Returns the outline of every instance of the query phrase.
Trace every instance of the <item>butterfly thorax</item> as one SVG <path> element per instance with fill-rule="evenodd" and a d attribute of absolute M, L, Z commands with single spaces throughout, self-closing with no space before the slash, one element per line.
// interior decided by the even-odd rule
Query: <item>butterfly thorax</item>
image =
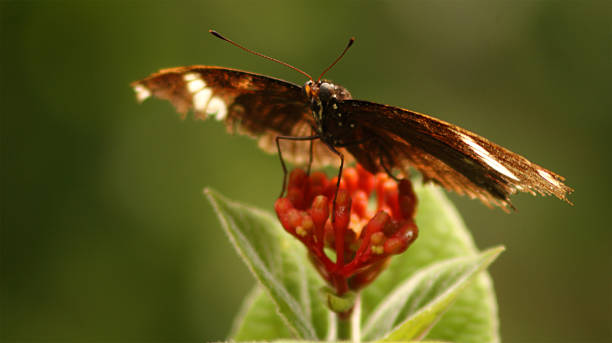
<path fill-rule="evenodd" d="M 356 123 L 352 122 L 346 112 L 342 113 L 339 109 L 339 103 L 343 101 L 352 99 L 350 92 L 343 87 L 326 80 L 315 82 L 309 81 L 304 85 L 303 89 L 306 95 L 309 99 L 313 117 L 315 121 L 315 129 L 321 140 L 332 146 L 345 146 L 354 140 Z"/>

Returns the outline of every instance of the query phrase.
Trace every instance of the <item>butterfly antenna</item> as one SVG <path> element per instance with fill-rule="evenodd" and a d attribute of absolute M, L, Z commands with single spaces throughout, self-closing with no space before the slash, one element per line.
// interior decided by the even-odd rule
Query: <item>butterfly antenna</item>
<path fill-rule="evenodd" d="M 354 43 L 355 39 L 354 37 L 351 37 L 347 45 L 344 50 L 338 58 L 328 67 L 323 71 L 317 80 L 317 82 L 319 82 L 325 73 L 331 69 L 345 54 L 352 45 Z"/>
<path fill-rule="evenodd" d="M 214 30 L 210 29 L 209 33 L 243 50 L 253 54 L 281 64 L 290 68 L 304 75 L 314 82 L 311 76 L 305 72 L 289 64 L 279 60 L 262 54 L 242 46 L 235 42 L 223 36 Z"/>

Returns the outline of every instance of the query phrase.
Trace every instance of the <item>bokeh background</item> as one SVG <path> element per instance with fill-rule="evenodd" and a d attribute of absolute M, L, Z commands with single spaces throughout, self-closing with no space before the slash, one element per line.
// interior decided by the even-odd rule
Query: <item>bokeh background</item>
<path fill-rule="evenodd" d="M 180 120 L 168 103 L 152 100 L 138 106 L 128 84 L 161 68 L 197 64 L 220 65 L 258 72 L 302 84 L 306 79 L 288 68 L 247 54 L 207 34 L 211 27 L 251 48 L 284 60 L 317 76 L 337 55 L 351 35 L 357 38 L 355 46 L 327 76 L 350 89 L 354 97 L 400 106 L 437 116 L 481 134 L 562 175 L 576 191 L 571 197 L 575 207 L 554 199 L 519 195 L 512 198 L 519 211 L 510 215 L 452 195 L 481 248 L 504 243 L 508 249 L 492 267 L 500 308 L 502 336 L 505 342 L 608 342 L 612 341 L 611 164 L 612 7 L 609 1 L 273 1 L 261 2 L 202 1 L 0 1 L 1 204 L 0 339 L 4 342 L 199 342 L 225 339 L 242 298 L 255 283 L 229 244 L 201 190 L 209 185 L 230 197 L 271 210 L 283 176 L 276 156 L 261 153 L 251 139 L 227 135 L 221 123 Z"/>

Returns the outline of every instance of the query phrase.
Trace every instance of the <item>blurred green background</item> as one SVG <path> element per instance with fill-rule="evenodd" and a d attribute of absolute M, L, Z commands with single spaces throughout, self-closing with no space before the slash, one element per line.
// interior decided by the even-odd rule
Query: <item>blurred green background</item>
<path fill-rule="evenodd" d="M 66 342 L 199 342 L 225 339 L 241 300 L 255 283 L 225 237 L 201 190 L 208 185 L 231 197 L 271 210 L 283 176 L 276 156 L 261 153 L 251 139 L 227 135 L 221 123 L 180 120 L 168 102 L 148 101 L 138 106 L 128 84 L 161 68 L 197 64 L 223 65 L 275 76 L 301 85 L 305 78 L 288 68 L 245 53 L 207 34 L 211 27 L 253 49 L 277 57 L 317 76 L 337 55 L 351 35 L 356 37 L 356 45 L 327 76 L 348 88 L 355 97 L 399 106 L 434 115 L 483 135 L 566 177 L 568 184 L 576 189 L 573 207 L 555 199 L 519 195 L 512 198 L 519 211 L 510 215 L 452 195 L 481 248 L 504 243 L 508 250 L 492 268 L 500 306 L 502 336 L 506 342 L 611 342 L 612 336 L 611 179 L 611 3 L 607 1 L 422 1 L 229 2 L 219 1 L 0 1 L 1 143 L 1 266 L 0 340 L 7 342 L 61 341 Z"/>

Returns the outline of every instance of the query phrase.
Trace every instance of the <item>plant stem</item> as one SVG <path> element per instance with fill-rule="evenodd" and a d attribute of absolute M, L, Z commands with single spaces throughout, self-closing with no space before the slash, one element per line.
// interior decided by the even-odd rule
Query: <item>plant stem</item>
<path fill-rule="evenodd" d="M 337 313 L 337 340 L 342 341 L 346 341 L 350 342 L 357 343 L 361 342 L 360 326 L 361 314 L 361 305 L 360 294 L 357 294 L 354 307 L 347 313 Z"/>
<path fill-rule="evenodd" d="M 352 341 L 351 332 L 352 334 L 352 323 L 351 316 L 344 316 L 341 314 L 337 314 L 337 340 L 340 341 Z"/>

